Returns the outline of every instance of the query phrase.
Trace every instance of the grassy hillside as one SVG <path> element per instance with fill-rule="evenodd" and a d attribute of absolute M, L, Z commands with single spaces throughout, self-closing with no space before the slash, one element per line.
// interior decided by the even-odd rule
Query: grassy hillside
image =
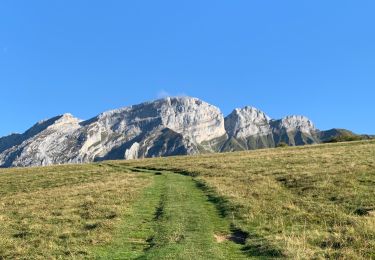
<path fill-rule="evenodd" d="M 248 152 L 208 155 L 194 157 L 164 158 L 144 161 L 126 162 L 126 165 L 170 170 L 195 176 L 197 181 L 210 189 L 219 199 L 216 200 L 217 205 L 233 223 L 237 227 L 247 232 L 249 236 L 243 249 L 250 255 L 269 257 L 274 256 L 297 258 L 306 258 L 321 257 L 354 259 L 365 258 L 375 258 L 375 141 L 359 142 L 261 150 Z"/>
<path fill-rule="evenodd" d="M 375 141 L 356 142 L 261 150 L 246 152 L 127 161 L 105 162 L 89 165 L 0 170 L 0 231 L 0 259 L 56 258 L 137 259 L 230 259 L 253 258 L 316 258 L 367 259 L 375 258 Z"/>
<path fill-rule="evenodd" d="M 111 241 L 120 219 L 131 203 L 138 199 L 140 191 L 152 183 L 150 177 L 146 174 L 133 173 L 124 169 L 118 170 L 109 166 L 87 165 L 79 166 L 63 166 L 39 168 L 13 169 L 0 169 L 0 259 L 31 259 L 84 258 L 90 255 L 90 247 Z"/>

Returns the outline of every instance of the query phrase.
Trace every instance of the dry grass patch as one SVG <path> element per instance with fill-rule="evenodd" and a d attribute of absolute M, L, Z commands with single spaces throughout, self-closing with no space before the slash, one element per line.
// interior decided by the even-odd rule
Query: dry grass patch
<path fill-rule="evenodd" d="M 110 167 L 97 165 L 81 165 L 79 166 L 63 166 L 39 168 L 15 169 L 5 169 L 0 171 L 0 228 L 1 232 L 0 245 L 0 258 L 11 259 L 31 259 L 84 258 L 90 257 L 90 247 L 106 243 L 112 239 L 116 225 L 128 207 L 137 197 L 140 190 L 150 183 L 150 179 L 145 175 L 117 170 Z"/>

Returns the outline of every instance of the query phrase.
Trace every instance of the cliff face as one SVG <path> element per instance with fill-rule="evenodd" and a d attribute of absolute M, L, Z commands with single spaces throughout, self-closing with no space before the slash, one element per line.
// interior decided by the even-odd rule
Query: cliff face
<path fill-rule="evenodd" d="M 308 144 L 319 143 L 320 141 L 318 137 L 318 131 L 315 127 L 311 120 L 303 116 L 289 116 L 279 120 L 275 120 L 271 122 L 275 143 L 283 142 L 289 145 L 303 145 Z"/>
<path fill-rule="evenodd" d="M 105 112 L 87 121 L 82 121 L 69 114 L 55 117 L 38 123 L 23 134 L 14 134 L 0 139 L 0 167 L 49 165 L 53 164 L 90 162 L 108 159 L 133 159 L 149 157 L 196 154 L 201 153 L 245 150 L 277 146 L 281 141 L 291 145 L 302 145 L 320 142 L 320 137 L 325 136 L 323 132 L 319 132 L 310 120 L 302 116 L 291 116 L 278 120 L 272 120 L 263 112 L 255 108 L 247 107 L 236 109 L 229 115 L 225 119 L 218 108 L 198 99 L 189 97 L 176 97 L 163 99 Z"/>
<path fill-rule="evenodd" d="M 225 126 L 229 139 L 226 145 L 223 149 L 225 151 L 246 150 L 253 149 L 270 147 L 274 147 L 275 145 L 273 138 L 271 125 L 270 124 L 270 118 L 263 112 L 255 108 L 251 107 L 245 107 L 241 109 L 235 109 L 230 115 L 225 118 Z"/>
<path fill-rule="evenodd" d="M 69 114 L 65 114 L 46 121 L 40 122 L 21 136 L 21 141 L 17 142 L 10 148 L 4 151 L 0 155 L 0 164 L 2 167 L 19 166 L 31 166 L 56 164 L 66 162 L 72 162 L 72 152 L 73 146 L 77 144 L 79 140 L 77 137 L 72 135 L 80 128 L 79 120 Z M 29 135 L 30 131 L 33 133 Z"/>

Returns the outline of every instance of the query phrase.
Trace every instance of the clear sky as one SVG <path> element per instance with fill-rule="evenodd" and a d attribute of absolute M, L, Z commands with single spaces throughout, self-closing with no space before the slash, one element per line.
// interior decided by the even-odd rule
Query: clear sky
<path fill-rule="evenodd" d="M 186 95 L 198 97 L 221 108 L 225 116 L 236 107 L 251 105 L 263 110 L 272 118 L 279 118 L 289 114 L 302 114 L 312 119 L 318 128 L 325 129 L 336 127 L 349 129 L 359 133 L 375 133 L 375 0 L 317 0 L 311 1 L 265 0 L 190 0 L 186 1 L 140 0 L 132 1 L 58 0 L 2 0 L 0 7 L 0 136 L 13 132 L 22 132 L 39 120 L 69 112 L 82 119 L 88 119 L 103 111 L 151 100 L 164 95 Z"/>

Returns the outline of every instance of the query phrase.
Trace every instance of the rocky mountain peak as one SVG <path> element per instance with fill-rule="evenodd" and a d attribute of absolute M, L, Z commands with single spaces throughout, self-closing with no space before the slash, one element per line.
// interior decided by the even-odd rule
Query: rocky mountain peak
<path fill-rule="evenodd" d="M 87 122 L 91 124 L 96 121 L 101 125 L 116 132 L 130 130 L 139 133 L 141 128 L 150 131 L 157 127 L 161 127 L 168 128 L 184 136 L 189 137 L 193 141 L 198 143 L 216 138 L 225 135 L 224 120 L 223 116 L 218 108 L 196 98 L 190 97 L 169 97 L 153 101 L 109 111 L 101 114 L 97 118 L 82 123 L 87 126 Z"/>
<path fill-rule="evenodd" d="M 245 108 L 239 109 L 235 109 L 234 111 L 239 114 L 252 120 L 253 121 L 263 121 L 265 120 L 268 121 L 272 119 L 268 116 L 262 111 L 254 107 L 248 106 L 243 107 Z"/>
<path fill-rule="evenodd" d="M 75 117 L 71 114 L 69 113 L 65 113 L 67 114 L 64 114 L 60 116 L 59 117 L 55 122 L 55 124 L 67 124 L 71 123 L 75 124 L 80 122 L 83 121 Z"/>
<path fill-rule="evenodd" d="M 312 121 L 306 117 L 304 116 L 292 115 L 294 116 L 288 116 L 283 118 L 279 123 L 281 128 L 283 128 L 287 130 L 288 131 L 293 131 L 297 130 L 303 132 L 308 133 L 312 131 L 315 131 L 316 129 Z"/>
<path fill-rule="evenodd" d="M 228 134 L 230 136 L 240 137 L 245 138 L 252 135 L 266 135 L 270 133 L 270 128 L 269 123 L 270 119 L 265 113 L 258 109 L 250 106 L 245 106 L 247 107 L 234 109 L 233 112 L 225 118 L 225 127 Z"/>
<path fill-rule="evenodd" d="M 172 98 L 168 98 L 160 100 L 162 103 L 160 110 L 161 119 L 164 126 L 184 136 L 188 136 L 193 140 L 199 143 L 220 137 L 226 134 L 224 126 L 224 117 L 218 108 L 196 98 L 188 97 L 176 97 Z"/>

